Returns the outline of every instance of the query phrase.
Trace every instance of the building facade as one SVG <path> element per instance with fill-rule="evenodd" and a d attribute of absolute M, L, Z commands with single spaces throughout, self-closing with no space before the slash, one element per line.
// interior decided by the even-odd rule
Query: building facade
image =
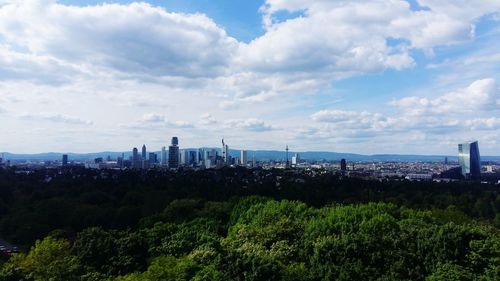
<path fill-rule="evenodd" d="M 240 155 L 240 163 L 242 166 L 246 166 L 248 161 L 247 155 L 247 151 L 245 150 L 241 150 Z"/>
<path fill-rule="evenodd" d="M 168 167 L 172 169 L 177 169 L 179 166 L 179 156 L 178 138 L 173 136 L 171 144 L 169 147 L 168 160 Z"/>
<path fill-rule="evenodd" d="M 462 175 L 467 179 L 480 179 L 481 173 L 481 163 L 478 142 L 474 141 L 475 142 L 458 144 L 459 159 L 459 163 L 462 171 Z"/>

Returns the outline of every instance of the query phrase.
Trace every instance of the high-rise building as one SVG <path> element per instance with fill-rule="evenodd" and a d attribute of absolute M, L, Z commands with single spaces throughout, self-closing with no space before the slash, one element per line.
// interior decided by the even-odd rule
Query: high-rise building
<path fill-rule="evenodd" d="M 171 144 L 169 147 L 169 155 L 168 164 L 169 168 L 173 169 L 177 169 L 179 166 L 179 154 L 178 139 L 177 137 L 173 137 L 171 143 Z"/>
<path fill-rule="evenodd" d="M 142 159 L 140 159 L 140 157 L 138 153 L 138 149 L 135 147 L 134 146 L 132 153 L 132 168 L 136 169 L 140 169 L 142 166 Z"/>
<path fill-rule="evenodd" d="M 161 152 L 161 165 L 166 165 L 167 163 L 167 151 L 165 146 L 163 146 Z"/>
<path fill-rule="evenodd" d="M 228 165 L 230 164 L 230 160 L 229 149 L 228 145 L 225 144 L 224 139 L 222 139 L 222 148 L 221 153 L 222 157 L 222 161 L 224 165 Z"/>
<path fill-rule="evenodd" d="M 63 155 L 62 156 L 62 166 L 67 166 L 68 164 L 68 156 L 69 155 L 65 154 Z"/>
<path fill-rule="evenodd" d="M 462 175 L 467 179 L 480 179 L 481 173 L 481 166 L 479 149 L 477 140 L 473 142 L 469 143 L 458 144 L 459 159 L 459 163 L 462 171 Z"/>
<path fill-rule="evenodd" d="M 189 150 L 189 155 L 188 162 L 190 165 L 194 165 L 194 166 L 198 165 L 199 160 L 198 153 L 199 152 L 195 151 L 191 150 L 190 152 Z"/>
<path fill-rule="evenodd" d="M 300 155 L 296 153 L 293 157 L 292 155 L 292 166 L 296 166 L 295 167 L 300 163 Z"/>
<path fill-rule="evenodd" d="M 180 153 L 180 164 L 183 165 L 188 165 L 190 164 L 189 157 L 189 150 L 188 150 L 184 149 L 186 150 L 181 150 Z"/>
<path fill-rule="evenodd" d="M 149 160 L 148 158 L 150 166 L 150 167 L 155 164 L 157 163 L 157 157 L 156 153 L 152 152 L 150 152 L 149 155 Z"/>
<path fill-rule="evenodd" d="M 147 160 L 147 152 L 145 144 L 143 144 L 142 149 L 142 160 Z"/>
<path fill-rule="evenodd" d="M 340 169 L 342 173 L 345 173 L 347 170 L 347 163 L 346 159 L 341 159 L 340 164 Z"/>
<path fill-rule="evenodd" d="M 248 161 L 247 155 L 247 151 L 245 150 L 241 150 L 240 155 L 240 163 L 242 166 L 246 166 Z"/>

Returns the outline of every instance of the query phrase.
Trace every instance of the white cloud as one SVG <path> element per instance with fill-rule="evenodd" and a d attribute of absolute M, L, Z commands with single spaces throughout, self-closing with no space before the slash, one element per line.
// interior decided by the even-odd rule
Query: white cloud
<path fill-rule="evenodd" d="M 20 118 L 24 120 L 37 121 L 41 120 L 44 121 L 48 121 L 52 122 L 69 124 L 76 125 L 92 125 L 94 121 L 87 120 L 72 116 L 58 113 L 40 112 L 42 113 L 23 113 L 19 115 L 19 119 Z"/>
<path fill-rule="evenodd" d="M 223 74 L 233 53 L 238 45 L 237 41 L 231 38 L 209 18 L 202 14 L 188 14 L 170 13 L 161 8 L 154 7 L 145 3 L 132 3 L 128 5 L 106 4 L 82 7 L 68 6 L 49 1 L 20 1 L 0 7 L 0 33 L 7 43 L 27 49 L 30 53 L 39 56 L 48 56 L 82 66 L 107 68 L 132 75 L 148 74 L 158 76 L 205 77 Z"/>
<path fill-rule="evenodd" d="M 233 110 L 238 108 L 239 107 L 237 103 L 234 101 L 223 101 L 219 103 L 219 107 L 224 110 Z"/>
<path fill-rule="evenodd" d="M 205 113 L 200 116 L 200 122 L 198 122 L 202 125 L 212 125 L 218 123 L 216 119 L 210 114 L 209 113 Z"/>
<path fill-rule="evenodd" d="M 166 121 L 166 117 L 163 115 L 155 113 L 147 113 L 143 115 L 140 121 L 144 123 L 151 123 L 164 122 Z"/>
<path fill-rule="evenodd" d="M 261 120 L 254 118 L 250 118 L 246 119 L 237 119 L 229 120 L 225 121 L 225 125 L 226 127 L 236 129 L 234 128 L 240 129 L 257 132 L 270 131 L 278 129 L 278 128 L 272 126 Z"/>
<path fill-rule="evenodd" d="M 272 73 L 277 71 L 287 73 L 306 72 L 317 78 L 318 73 L 326 76 L 325 80 L 329 81 L 358 73 L 369 73 L 380 72 L 386 69 L 403 69 L 413 67 L 415 63 L 409 52 L 413 48 L 432 53 L 433 47 L 453 44 L 470 40 L 474 33 L 474 23 L 481 16 L 500 11 L 499 1 L 482 1 L 480 5 L 470 1 L 420 1 L 421 5 L 428 8 L 416 11 L 412 10 L 408 2 L 395 0 L 356 1 L 294 0 L 290 1 L 276 0 L 267 0 L 261 9 L 264 15 L 264 22 L 267 29 L 266 33 L 241 49 L 238 61 L 246 67 L 258 71 Z M 282 11 L 301 12 L 300 16 L 282 21 L 275 20 L 274 15 Z M 388 39 L 396 39 L 397 45 L 387 43 Z"/>
<path fill-rule="evenodd" d="M 496 130 L 500 129 L 500 118 L 495 117 L 491 117 L 489 118 L 477 118 L 470 120 L 466 120 L 466 125 L 472 129 L 470 130 Z"/>
<path fill-rule="evenodd" d="M 190 122 L 182 120 L 176 120 L 172 121 L 168 119 L 165 115 L 156 113 L 145 113 L 140 119 L 135 122 L 128 124 L 121 124 L 121 128 L 125 128 L 140 129 L 144 130 L 157 129 L 164 127 L 165 128 L 192 128 L 193 124 Z"/>
<path fill-rule="evenodd" d="M 450 92 L 436 98 L 428 98 L 412 96 L 397 100 L 392 101 L 391 104 L 397 106 L 406 114 L 417 116 L 419 115 L 434 114 L 469 113 L 480 111 L 496 110 L 500 110 L 500 91 L 497 86 L 495 80 L 491 78 L 476 80 L 466 87 L 457 91 Z"/>
<path fill-rule="evenodd" d="M 330 128 L 336 128 L 341 130 L 360 129 L 365 129 L 381 131 L 389 129 L 395 125 L 395 119 L 389 118 L 377 113 L 372 113 L 364 111 L 362 112 L 338 110 L 322 110 L 311 115 L 311 119 L 318 122 L 328 123 Z"/>

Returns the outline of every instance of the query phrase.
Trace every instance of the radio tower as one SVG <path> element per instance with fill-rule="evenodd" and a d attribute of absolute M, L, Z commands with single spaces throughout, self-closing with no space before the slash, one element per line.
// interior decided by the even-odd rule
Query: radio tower
<path fill-rule="evenodd" d="M 288 169 L 289 167 L 289 163 L 288 156 L 289 148 L 287 144 L 286 147 L 286 164 L 285 168 Z"/>

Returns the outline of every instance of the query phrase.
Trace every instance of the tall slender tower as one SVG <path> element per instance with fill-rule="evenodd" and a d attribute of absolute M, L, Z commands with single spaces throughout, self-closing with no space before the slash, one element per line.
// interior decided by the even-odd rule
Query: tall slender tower
<path fill-rule="evenodd" d="M 147 152 L 145 144 L 143 144 L 142 149 L 142 160 L 146 160 L 147 158 Z"/>
<path fill-rule="evenodd" d="M 287 168 L 288 170 L 289 166 L 289 160 L 288 156 L 289 148 L 287 144 L 286 146 L 286 164 L 285 168 Z"/>
<path fill-rule="evenodd" d="M 221 153 L 222 159 L 225 164 L 226 161 L 226 152 L 224 139 L 222 139 L 222 144 Z"/>
<path fill-rule="evenodd" d="M 230 164 L 229 146 L 226 144 L 225 143 L 223 138 L 222 140 L 222 152 L 221 150 L 222 157 L 222 161 L 224 165 L 226 165 Z"/>
<path fill-rule="evenodd" d="M 161 152 L 161 163 L 162 165 L 166 165 L 167 163 L 167 151 L 165 146 L 163 146 Z"/>
<path fill-rule="evenodd" d="M 135 147 L 134 146 L 132 153 L 132 168 L 136 169 L 140 168 L 141 164 L 141 162 L 139 158 L 138 149 Z"/>

